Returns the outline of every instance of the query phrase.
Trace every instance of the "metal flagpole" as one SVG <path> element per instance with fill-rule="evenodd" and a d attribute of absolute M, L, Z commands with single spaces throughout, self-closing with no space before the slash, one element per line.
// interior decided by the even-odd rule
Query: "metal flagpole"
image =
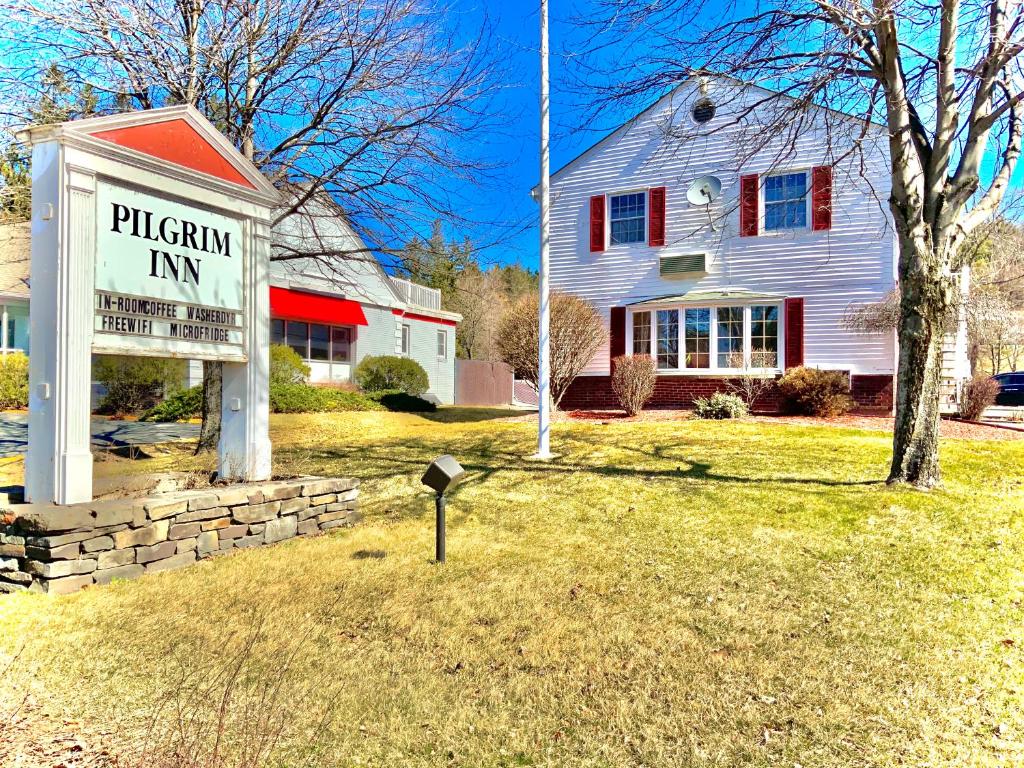
<path fill-rule="evenodd" d="M 550 386 L 550 301 L 549 278 L 550 181 L 549 144 L 549 53 L 548 30 L 548 0 L 541 0 L 540 8 L 540 229 L 539 325 L 538 428 L 538 447 L 536 458 L 546 459 L 551 457 L 550 444 L 551 397 Z"/>

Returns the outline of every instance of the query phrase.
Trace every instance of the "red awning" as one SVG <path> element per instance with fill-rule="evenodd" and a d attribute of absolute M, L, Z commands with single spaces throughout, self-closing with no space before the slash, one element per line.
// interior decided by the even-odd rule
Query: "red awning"
<path fill-rule="evenodd" d="M 271 286 L 270 293 L 271 316 L 275 318 L 298 321 L 340 325 L 368 325 L 360 304 L 356 301 L 309 292 L 281 288 Z"/>

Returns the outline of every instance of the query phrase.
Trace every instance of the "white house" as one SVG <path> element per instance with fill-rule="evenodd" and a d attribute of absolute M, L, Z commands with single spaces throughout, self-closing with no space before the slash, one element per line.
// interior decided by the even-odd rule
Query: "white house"
<path fill-rule="evenodd" d="M 328 197 L 316 197 L 274 229 L 275 257 L 286 257 L 291 253 L 327 254 L 328 258 L 282 258 L 271 263 L 271 342 L 292 346 L 309 365 L 313 383 L 350 382 L 355 366 L 367 355 L 392 355 L 410 357 L 426 370 L 431 385 L 425 397 L 441 404 L 453 404 L 455 391 L 455 334 L 461 315 L 441 309 L 440 291 L 387 275 L 371 251 L 348 224 L 344 212 Z M 329 258 L 333 254 L 346 254 L 345 258 Z"/>
<path fill-rule="evenodd" d="M 694 398 L 725 388 L 728 380 L 744 374 L 779 376 L 786 368 L 803 365 L 848 372 L 855 401 L 862 406 L 892 408 L 896 350 L 895 333 L 869 334 L 848 329 L 842 321 L 850 308 L 881 300 L 896 284 L 896 241 L 887 206 L 887 139 L 884 128 L 822 110 L 811 113 L 790 150 L 782 140 L 762 142 L 756 135 L 771 92 L 727 78 L 696 78 L 673 91 L 555 173 L 552 178 L 551 288 L 579 295 L 591 301 L 609 322 L 609 339 L 563 399 L 563 408 L 616 406 L 610 386 L 611 359 L 622 354 L 653 354 L 659 375 L 651 407 L 688 406 Z M 963 333 L 950 337 L 950 373 L 963 376 L 967 363 Z M 861 135 L 862 152 L 849 154 L 835 137 Z M 835 127 L 845 121 L 857 128 L 844 134 Z"/>

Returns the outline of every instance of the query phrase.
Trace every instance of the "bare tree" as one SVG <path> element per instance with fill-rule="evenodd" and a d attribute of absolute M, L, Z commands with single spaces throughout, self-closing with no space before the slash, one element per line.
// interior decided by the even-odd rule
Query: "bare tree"
<path fill-rule="evenodd" d="M 9 125 L 28 119 L 22 105 L 38 104 L 43 76 L 56 63 L 72 89 L 89 86 L 98 114 L 182 103 L 194 104 L 277 185 L 302 190 L 275 214 L 277 222 L 301 213 L 309 199 L 327 193 L 343 204 L 351 224 L 373 247 L 345 253 L 312 245 L 276 244 L 271 259 L 315 258 L 329 266 L 338 259 L 376 258 L 376 253 L 393 254 L 429 221 L 438 218 L 463 223 L 457 191 L 486 180 L 493 166 L 481 159 L 476 138 L 491 127 L 489 105 L 496 79 L 492 75 L 495 53 L 484 33 L 458 40 L 435 23 L 444 8 L 426 0 L 147 0 L 0 0 L 0 42 L 6 66 L 0 73 L 0 104 L 8 105 L 2 117 Z M 204 366 L 204 426 L 200 447 L 215 448 L 219 433 L 220 365 Z"/>
<path fill-rule="evenodd" d="M 584 82 L 598 92 L 598 106 L 635 104 L 689 79 L 695 70 L 725 73 L 774 90 L 737 118 L 744 120 L 771 113 L 771 120 L 758 126 L 760 140 L 795 143 L 813 112 L 831 119 L 833 148 L 841 154 L 870 135 L 870 120 L 883 120 L 888 139 L 891 179 L 887 196 L 898 239 L 900 296 L 898 384 L 893 456 L 888 480 L 929 488 L 939 482 L 938 449 L 940 361 L 944 323 L 958 302 L 958 274 L 969 256 L 961 248 L 970 233 L 997 212 L 1020 154 L 1022 130 L 1020 61 L 1024 7 L 1008 0 L 923 0 L 914 4 L 889 0 L 834 2 L 830 0 L 780 0 L 723 6 L 703 0 L 671 0 L 639 4 L 618 0 L 601 0 L 598 11 L 583 20 L 589 52 L 577 58 Z M 865 118 L 859 125 L 839 113 Z M 982 180 L 983 160 L 993 168 Z M 628 83 L 615 77 L 628 70 Z"/>
<path fill-rule="evenodd" d="M 550 388 L 556 409 L 569 387 L 607 340 L 607 332 L 602 318 L 592 305 L 577 296 L 561 293 L 551 293 L 551 355 Z M 518 377 L 527 381 L 539 390 L 538 352 L 539 348 L 539 317 L 538 298 L 536 294 L 528 294 L 519 299 L 503 317 L 498 329 L 497 346 L 502 359 L 511 366 Z"/>

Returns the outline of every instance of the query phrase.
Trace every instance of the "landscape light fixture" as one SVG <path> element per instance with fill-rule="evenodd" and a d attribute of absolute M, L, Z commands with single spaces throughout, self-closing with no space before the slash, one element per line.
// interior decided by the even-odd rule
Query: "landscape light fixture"
<path fill-rule="evenodd" d="M 421 480 L 423 484 L 435 491 L 436 522 L 435 535 L 435 560 L 439 563 L 445 563 L 446 536 L 445 531 L 445 492 L 459 483 L 465 475 L 466 471 L 453 456 L 445 454 L 431 462 Z"/>

